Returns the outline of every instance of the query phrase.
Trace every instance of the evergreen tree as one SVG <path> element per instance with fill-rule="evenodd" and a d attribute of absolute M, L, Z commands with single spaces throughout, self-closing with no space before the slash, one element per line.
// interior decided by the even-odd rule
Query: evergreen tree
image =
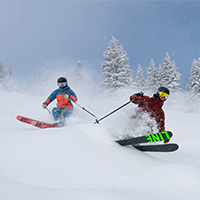
<path fill-rule="evenodd" d="M 117 41 L 113 36 L 112 38 L 108 45 L 106 52 L 104 52 L 104 57 L 105 61 L 102 64 L 102 68 L 101 66 L 102 72 L 102 76 L 105 77 L 104 81 L 100 83 L 101 87 L 101 90 L 111 93 L 118 89 L 132 86 L 133 80 L 132 76 L 131 75 L 132 71 L 129 66 L 128 63 L 127 53 L 124 51 L 122 45 L 118 46 Z"/>
<path fill-rule="evenodd" d="M 182 79 L 181 78 L 180 79 L 181 75 L 178 71 L 177 73 L 177 69 L 174 60 L 172 63 L 171 74 L 170 74 L 171 76 L 169 78 L 169 88 L 170 88 L 172 92 L 176 92 L 181 91 L 181 84 L 178 82 Z"/>
<path fill-rule="evenodd" d="M 36 95 L 36 96 L 41 94 L 41 80 L 40 82 L 37 76 L 33 84 L 33 86 L 31 91 L 32 95 Z"/>
<path fill-rule="evenodd" d="M 186 97 L 189 97 L 189 100 L 191 100 L 192 89 L 190 84 L 187 84 L 185 88 Z"/>
<path fill-rule="evenodd" d="M 188 87 L 187 85 L 187 90 L 191 91 L 195 96 L 199 94 L 200 94 L 200 57 L 197 62 L 194 58 L 194 60 L 192 64 L 191 72 L 190 83 Z"/>
<path fill-rule="evenodd" d="M 41 79 L 40 79 L 37 77 L 36 77 L 34 82 L 32 88 L 31 92 L 33 96 L 34 95 L 39 96 L 44 94 L 48 88 L 49 86 L 49 77 L 47 72 L 45 72 L 44 77 Z"/>
<path fill-rule="evenodd" d="M 49 83 L 49 79 L 48 72 L 45 72 L 45 74 L 41 81 L 41 85 L 42 84 L 44 89 L 46 89 L 47 88 L 49 84 L 47 83 Z"/>
<path fill-rule="evenodd" d="M 140 65 L 139 64 L 138 69 L 136 76 L 136 86 L 139 90 L 143 90 L 145 86 L 145 81 L 142 69 Z"/>
<path fill-rule="evenodd" d="M 180 81 L 180 77 L 182 75 L 175 70 L 177 70 L 174 60 L 172 63 L 170 59 L 171 59 L 168 53 L 167 53 L 165 58 L 165 62 L 163 66 L 163 72 L 162 85 L 167 87 L 172 92 L 173 92 L 181 91 L 180 87 L 182 86 L 178 83 Z"/>
<path fill-rule="evenodd" d="M 79 87 L 83 85 L 82 69 L 82 66 L 81 61 L 78 61 L 75 67 L 74 76 L 74 84 Z"/>
<path fill-rule="evenodd" d="M 148 69 L 148 72 L 147 73 L 149 77 L 148 77 L 146 82 L 148 90 L 149 89 L 155 91 L 158 89 L 158 72 L 155 66 L 155 64 L 152 58 L 150 64 L 150 65 Z"/>
<path fill-rule="evenodd" d="M 4 76 L 3 83 L 3 87 L 4 89 L 9 91 L 11 88 L 11 81 L 12 69 L 11 64 L 8 68 L 8 69 Z"/>
<path fill-rule="evenodd" d="M 3 89 L 3 85 L 5 74 L 4 68 L 4 64 L 1 60 L 0 62 L 0 89 Z"/>
<path fill-rule="evenodd" d="M 186 92 L 190 92 L 192 89 L 190 84 L 187 84 L 185 88 L 186 90 Z"/>
<path fill-rule="evenodd" d="M 4 64 L 1 60 L 0 62 L 0 89 L 4 89 L 9 91 L 11 87 L 11 81 L 12 69 L 11 65 L 9 66 L 6 72 L 5 72 L 4 68 Z"/>
<path fill-rule="evenodd" d="M 159 65 L 158 71 L 157 84 L 157 89 L 162 86 L 164 85 L 163 82 L 163 69 L 160 63 Z"/>

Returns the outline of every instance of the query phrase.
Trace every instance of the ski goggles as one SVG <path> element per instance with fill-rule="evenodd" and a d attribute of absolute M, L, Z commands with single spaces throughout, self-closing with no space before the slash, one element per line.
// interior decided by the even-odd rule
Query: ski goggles
<path fill-rule="evenodd" d="M 57 83 L 58 85 L 58 87 L 63 87 L 67 86 L 67 82 L 63 82 L 61 83 Z"/>
<path fill-rule="evenodd" d="M 166 93 L 162 91 L 160 93 L 159 91 L 159 96 L 161 97 L 165 97 L 163 98 L 167 99 L 169 95 Z"/>

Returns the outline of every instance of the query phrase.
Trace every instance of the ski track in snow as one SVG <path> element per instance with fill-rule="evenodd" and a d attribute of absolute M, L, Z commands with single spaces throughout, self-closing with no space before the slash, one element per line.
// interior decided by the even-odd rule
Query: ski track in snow
<path fill-rule="evenodd" d="M 62 128 L 48 129 L 41 130 L 29 125 L 20 122 L 16 120 L 16 116 L 20 115 L 48 122 L 53 122 L 52 117 L 40 107 L 46 97 L 35 97 L 15 92 L 9 92 L 0 91 L 1 96 L 0 105 L 0 121 L 1 129 L 0 134 L 1 138 L 0 143 L 0 199 L 5 200 L 27 200 L 32 199 L 36 200 L 77 199 L 130 200 L 134 199 L 157 200 L 163 199 L 170 200 L 184 200 L 182 199 L 195 200 L 200 198 L 200 159 L 199 142 L 200 134 L 198 130 L 199 116 L 200 111 L 188 112 L 186 107 L 179 103 L 176 104 L 169 101 L 163 106 L 166 113 L 166 129 L 173 132 L 173 136 L 171 142 L 178 143 L 180 147 L 178 151 L 171 153 L 144 153 L 130 147 L 122 147 L 114 142 L 113 132 L 123 131 L 126 129 L 124 122 L 126 110 L 131 110 L 135 105 L 131 104 L 101 122 L 100 125 L 94 125 L 94 118 L 78 107 L 74 104 L 75 110 L 73 115 L 67 122 L 67 126 Z M 105 102 L 95 101 L 97 106 L 85 103 L 88 101 L 79 102 L 100 117 L 108 113 L 124 103 L 108 101 Z M 53 105 L 48 108 L 52 109 Z"/>

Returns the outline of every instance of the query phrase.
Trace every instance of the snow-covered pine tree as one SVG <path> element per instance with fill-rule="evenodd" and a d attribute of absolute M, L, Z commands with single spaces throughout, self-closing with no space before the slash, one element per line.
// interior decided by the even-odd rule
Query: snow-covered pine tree
<path fill-rule="evenodd" d="M 148 73 L 147 71 L 148 77 L 146 82 L 147 88 L 148 89 L 154 91 L 156 91 L 158 88 L 158 72 L 155 66 L 154 60 L 152 58 L 150 64 L 150 65 L 148 69 Z"/>
<path fill-rule="evenodd" d="M 190 84 L 187 84 L 185 88 L 187 93 L 190 92 L 191 92 L 192 89 Z"/>
<path fill-rule="evenodd" d="M 190 91 L 191 91 L 191 92 L 197 99 L 200 95 L 200 58 L 198 58 L 198 61 L 194 59 L 193 64 L 192 62 L 191 74 L 189 86 L 187 86 L 187 90 Z"/>
<path fill-rule="evenodd" d="M 4 68 L 4 64 L 1 60 L 0 62 L 0 89 L 3 89 L 3 85 L 5 74 Z"/>
<path fill-rule="evenodd" d="M 41 81 L 42 86 L 43 84 L 43 89 L 45 89 L 41 91 L 43 92 L 40 94 L 42 94 L 45 92 L 43 91 L 47 89 L 48 89 L 49 81 L 49 77 L 48 72 L 45 72 L 44 76 Z"/>
<path fill-rule="evenodd" d="M 36 96 L 41 94 L 41 81 L 39 81 L 38 77 L 36 77 L 32 87 L 31 93 L 33 93 L 31 94 L 35 96 L 36 94 Z"/>
<path fill-rule="evenodd" d="M 191 85 L 188 83 L 185 88 L 185 95 L 186 99 L 185 97 L 186 102 L 190 104 L 191 103 L 193 103 L 193 101 L 191 101 L 191 97 L 194 97 L 194 93 L 193 93 Z"/>
<path fill-rule="evenodd" d="M 104 57 L 105 61 L 102 64 L 102 68 L 101 66 L 102 72 L 101 76 L 105 77 L 104 81 L 100 83 L 101 91 L 106 93 L 111 94 L 117 90 L 122 88 L 131 87 L 133 82 L 133 79 L 131 74 L 132 72 L 129 65 L 128 64 L 129 59 L 127 58 L 127 54 L 123 49 L 122 45 L 119 46 L 117 42 L 119 41 L 114 38 L 113 36 L 112 38 L 108 45 L 106 52 L 104 52 Z"/>
<path fill-rule="evenodd" d="M 81 61 L 78 61 L 75 67 L 74 76 L 74 85 L 78 87 L 82 86 L 83 84 L 82 68 L 82 66 Z"/>
<path fill-rule="evenodd" d="M 1 60 L 0 63 L 0 89 L 8 90 L 9 91 L 11 87 L 11 82 L 12 68 L 10 64 L 9 66 L 6 72 L 5 72 L 4 68 L 4 64 Z"/>
<path fill-rule="evenodd" d="M 170 82 L 169 89 L 170 87 L 172 92 L 177 92 L 181 91 L 181 84 L 179 83 L 181 79 L 180 76 L 181 78 L 181 74 L 178 72 L 177 71 L 178 67 L 177 69 L 174 61 L 172 61 L 172 65 L 171 72 L 172 72 L 171 74 L 169 84 Z"/>
<path fill-rule="evenodd" d="M 8 91 L 10 91 L 11 87 L 11 82 L 12 68 L 10 64 L 4 76 L 3 81 L 3 88 Z"/>
<path fill-rule="evenodd" d="M 36 77 L 34 82 L 32 88 L 31 92 L 33 96 L 34 95 L 39 96 L 45 94 L 49 87 L 49 77 L 48 72 L 45 72 L 44 77 L 41 78 L 43 79 L 38 79 L 40 78 Z"/>
<path fill-rule="evenodd" d="M 181 74 L 178 71 L 177 73 L 177 69 L 174 60 L 172 63 L 170 59 L 171 59 L 168 53 L 166 53 L 165 62 L 163 66 L 163 80 L 162 78 L 163 82 L 163 86 L 165 86 L 172 92 L 176 92 L 181 91 L 181 87 L 180 82 L 179 84 Z"/>
<path fill-rule="evenodd" d="M 158 69 L 157 83 L 156 81 L 157 89 L 162 86 L 164 86 L 163 81 L 163 69 L 160 63 Z"/>
<path fill-rule="evenodd" d="M 145 85 L 145 81 L 142 69 L 140 64 L 139 64 L 136 76 L 136 86 L 138 90 L 142 91 L 144 89 Z"/>

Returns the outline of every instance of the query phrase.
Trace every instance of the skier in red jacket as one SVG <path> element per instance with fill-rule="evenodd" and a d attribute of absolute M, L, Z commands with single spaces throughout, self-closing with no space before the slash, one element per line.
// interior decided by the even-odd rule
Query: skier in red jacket
<path fill-rule="evenodd" d="M 157 93 L 152 96 L 154 97 L 145 96 L 142 92 L 140 93 L 135 94 L 131 96 L 130 97 L 130 101 L 133 103 L 138 104 L 139 110 L 139 112 L 145 112 L 149 113 L 152 118 L 154 118 L 157 124 L 157 129 L 158 127 L 159 132 L 165 131 L 165 114 L 162 108 L 162 107 L 164 103 L 168 97 L 170 93 L 170 91 L 165 87 L 159 87 Z M 167 140 L 163 142 L 168 144 L 169 140 Z"/>

